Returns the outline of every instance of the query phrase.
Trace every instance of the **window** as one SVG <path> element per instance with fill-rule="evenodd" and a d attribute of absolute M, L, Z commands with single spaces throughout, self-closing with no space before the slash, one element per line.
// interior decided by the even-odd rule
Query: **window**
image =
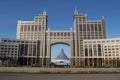
<path fill-rule="evenodd" d="M 92 56 L 92 50 L 93 49 L 89 48 L 89 55 Z"/>
<path fill-rule="evenodd" d="M 93 24 L 91 24 L 91 31 L 95 30 L 93 28 Z"/>
<path fill-rule="evenodd" d="M 41 31 L 41 26 L 40 24 L 38 30 Z"/>
<path fill-rule="evenodd" d="M 82 24 L 79 24 L 79 31 L 82 31 Z"/>
<path fill-rule="evenodd" d="M 61 33 L 61 36 L 63 36 L 63 33 Z"/>
<path fill-rule="evenodd" d="M 37 25 L 35 25 L 35 31 L 37 31 Z"/>
<path fill-rule="evenodd" d="M 52 36 L 52 32 L 51 31 L 50 36 Z"/>
<path fill-rule="evenodd" d="M 56 33 L 54 33 L 54 36 L 56 36 Z"/>
<path fill-rule="evenodd" d="M 86 25 L 84 23 L 83 27 L 83 31 L 86 31 Z"/>
<path fill-rule="evenodd" d="M 70 33 L 68 33 L 68 36 L 70 36 Z"/>
<path fill-rule="evenodd" d="M 24 31 L 26 31 L 27 30 L 27 26 L 25 24 L 24 26 Z"/>
<path fill-rule="evenodd" d="M 21 25 L 21 31 L 23 31 L 23 25 Z"/>
<path fill-rule="evenodd" d="M 66 33 L 64 33 L 64 36 L 66 36 Z"/>
<path fill-rule="evenodd" d="M 59 36 L 59 33 L 57 33 L 57 36 Z"/>
<path fill-rule="evenodd" d="M 98 27 L 99 27 L 99 31 L 101 31 L 101 24 L 99 24 Z"/>
<path fill-rule="evenodd" d="M 31 26 L 31 31 L 34 31 L 34 25 Z"/>
<path fill-rule="evenodd" d="M 28 25 L 28 31 L 30 31 L 30 25 Z"/>
<path fill-rule="evenodd" d="M 88 49 L 86 47 L 85 52 L 85 56 L 88 56 Z"/>
<path fill-rule="evenodd" d="M 88 23 L 87 26 L 87 31 L 90 31 L 90 27 Z"/>
<path fill-rule="evenodd" d="M 99 31 L 97 29 L 97 24 L 95 24 L 95 31 Z"/>

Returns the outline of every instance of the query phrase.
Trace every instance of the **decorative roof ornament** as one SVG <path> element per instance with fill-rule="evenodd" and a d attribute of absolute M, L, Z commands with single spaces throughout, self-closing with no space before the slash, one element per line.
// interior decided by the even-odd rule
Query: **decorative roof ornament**
<path fill-rule="evenodd" d="M 74 15 L 78 15 L 79 14 L 77 9 L 75 7 Z"/>
<path fill-rule="evenodd" d="M 44 8 L 43 15 L 47 15 L 46 10 Z"/>
<path fill-rule="evenodd" d="M 104 19 L 104 16 L 102 16 L 102 19 Z"/>

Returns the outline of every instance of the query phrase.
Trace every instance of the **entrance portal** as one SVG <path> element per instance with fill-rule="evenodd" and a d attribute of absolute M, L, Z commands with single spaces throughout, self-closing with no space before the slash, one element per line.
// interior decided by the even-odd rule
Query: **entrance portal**
<path fill-rule="evenodd" d="M 70 47 L 68 45 L 64 44 L 55 44 L 51 46 L 51 62 L 53 62 L 60 52 L 62 48 L 63 49 L 66 56 L 70 59 Z"/>
<path fill-rule="evenodd" d="M 55 44 L 51 46 L 51 63 L 52 65 L 51 66 L 57 67 L 61 67 L 70 66 L 70 47 L 68 45 L 64 44 Z"/>

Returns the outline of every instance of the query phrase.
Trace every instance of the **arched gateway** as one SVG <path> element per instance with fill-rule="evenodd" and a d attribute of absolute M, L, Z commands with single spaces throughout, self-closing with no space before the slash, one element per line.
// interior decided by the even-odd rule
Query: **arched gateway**
<path fill-rule="evenodd" d="M 74 52 L 74 47 L 73 49 L 74 43 L 74 39 L 73 41 L 74 37 L 73 39 L 74 35 L 73 37 L 74 34 L 72 30 L 66 31 L 51 31 L 50 28 L 47 32 L 47 37 L 46 41 L 47 49 L 47 55 L 48 61 L 46 61 L 46 64 L 49 64 L 51 60 L 50 61 L 51 57 L 51 52 L 50 54 L 51 50 L 51 46 L 55 44 L 61 43 L 66 44 L 70 46 L 70 64 L 71 66 L 73 62 L 72 61 L 73 56 Z"/>

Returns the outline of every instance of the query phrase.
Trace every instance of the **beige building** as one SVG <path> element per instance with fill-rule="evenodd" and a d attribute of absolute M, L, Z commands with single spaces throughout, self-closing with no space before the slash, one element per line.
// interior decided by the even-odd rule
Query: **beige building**
<path fill-rule="evenodd" d="M 48 29 L 47 28 L 47 15 L 45 11 L 41 14 L 35 17 L 34 20 L 35 21 L 26 21 L 18 20 L 17 32 L 16 37 L 17 39 L 32 40 L 39 40 L 41 42 L 40 47 L 40 53 L 43 65 L 44 65 L 48 66 L 51 60 L 51 55 L 50 50 L 52 45 L 59 43 L 63 43 L 69 45 L 70 47 L 70 65 L 73 66 L 85 66 L 84 51 L 83 44 L 83 40 L 90 39 L 102 39 L 106 38 L 105 27 L 104 21 L 104 17 L 103 16 L 101 20 L 89 20 L 88 21 L 86 13 L 85 15 L 80 13 L 79 14 L 77 10 L 75 10 L 73 19 L 74 25 L 74 29 L 67 30 L 55 31 Z"/>
<path fill-rule="evenodd" d="M 120 66 L 120 38 L 117 38 L 113 39 L 100 39 L 88 40 L 84 40 L 83 43 L 84 47 L 83 45 L 84 50 L 85 66 L 101 66 L 99 67 L 106 66 L 114 66 L 112 67 Z"/>
<path fill-rule="evenodd" d="M 41 59 L 41 55 L 38 53 L 40 53 L 40 49 L 36 49 L 39 48 L 40 42 L 37 40 L 25 40 L 17 39 L 17 40 L 15 39 L 3 38 L 0 44 L 0 58 L 4 60 L 5 59 L 14 59 L 17 63 L 19 65 L 27 65 L 38 64 L 42 65 L 42 61 L 39 59 Z"/>
<path fill-rule="evenodd" d="M 90 39 L 102 39 L 106 38 L 105 27 L 104 21 L 104 17 L 103 16 L 101 20 L 87 20 L 87 14 L 83 15 L 84 14 L 79 14 L 78 11 L 75 11 L 74 14 L 74 36 L 75 34 L 74 38 L 75 42 L 74 41 L 75 46 L 75 50 L 74 55 L 75 58 L 73 58 L 73 63 L 74 61 L 73 65 L 80 66 L 84 66 L 85 64 L 84 65 L 84 60 L 83 56 L 84 56 L 83 44 L 83 40 Z"/>
<path fill-rule="evenodd" d="M 62 43 L 70 46 L 70 66 L 82 66 L 87 67 L 85 66 L 92 67 L 106 67 L 110 66 L 115 67 L 119 67 L 120 65 L 120 40 L 119 38 L 111 39 L 106 39 L 105 25 L 103 16 L 101 20 L 88 20 L 86 14 L 82 14 L 75 10 L 73 19 L 74 25 L 74 29 L 66 30 L 53 30 L 47 29 L 47 15 L 45 11 L 41 14 L 37 16 L 35 16 L 34 21 L 26 21 L 18 20 L 17 32 L 16 37 L 18 39 L 2 39 L 2 40 L 0 44 L 0 58 L 9 57 L 18 60 L 18 64 L 23 65 L 32 65 L 37 64 L 40 66 L 49 66 L 49 65 L 51 62 L 51 46 L 55 44 Z"/>

